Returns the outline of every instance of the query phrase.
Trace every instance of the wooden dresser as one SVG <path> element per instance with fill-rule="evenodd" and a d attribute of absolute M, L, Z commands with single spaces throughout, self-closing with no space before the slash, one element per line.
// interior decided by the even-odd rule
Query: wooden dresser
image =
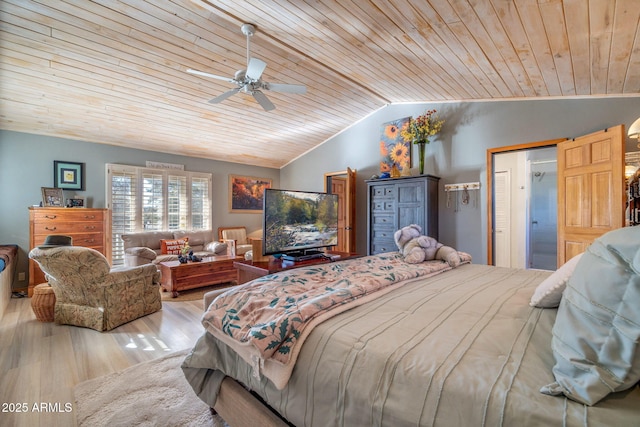
<path fill-rule="evenodd" d="M 371 180 L 367 180 L 367 251 L 368 255 L 398 250 L 394 240 L 394 231 L 411 224 L 421 225 L 423 234 L 438 239 L 438 189 L 439 177 L 427 175 Z"/>
<path fill-rule="evenodd" d="M 77 208 L 29 207 L 30 223 L 30 250 L 43 243 L 47 235 L 64 235 L 71 236 L 73 245 L 88 247 L 100 251 L 111 263 L 110 234 L 110 217 L 108 209 Z M 31 298 L 35 286 L 46 281 L 42 272 L 35 261 L 29 259 L 29 277 L 28 294 Z"/>

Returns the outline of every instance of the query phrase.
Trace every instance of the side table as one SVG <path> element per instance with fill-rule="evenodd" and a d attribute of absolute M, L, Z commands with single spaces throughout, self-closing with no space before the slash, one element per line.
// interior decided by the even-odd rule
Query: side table
<path fill-rule="evenodd" d="M 56 299 L 53 289 L 48 283 L 45 283 L 34 286 L 33 295 L 31 299 L 31 303 L 32 309 L 37 319 L 42 322 L 54 322 L 54 311 Z"/>

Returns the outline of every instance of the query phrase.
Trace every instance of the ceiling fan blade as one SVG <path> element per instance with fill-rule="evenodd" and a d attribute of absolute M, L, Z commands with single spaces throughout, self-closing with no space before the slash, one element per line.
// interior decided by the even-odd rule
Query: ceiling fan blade
<path fill-rule="evenodd" d="M 252 95 L 254 96 L 254 97 L 263 108 L 265 111 L 269 111 L 275 109 L 274 105 L 262 92 L 258 91 L 253 91 Z"/>
<path fill-rule="evenodd" d="M 235 88 L 224 93 L 208 101 L 210 103 L 214 104 L 219 103 L 223 101 L 236 93 L 241 89 L 239 88 Z"/>
<path fill-rule="evenodd" d="M 306 85 L 286 84 L 268 83 L 264 83 L 264 89 L 279 92 L 291 93 L 298 94 L 302 94 L 306 93 Z"/>
<path fill-rule="evenodd" d="M 259 80 L 267 64 L 263 61 L 259 59 L 255 58 L 251 58 L 249 61 L 246 73 L 245 75 L 251 79 L 255 81 Z"/>
<path fill-rule="evenodd" d="M 191 74 L 207 77 L 222 80 L 233 83 L 235 83 L 235 80 L 230 78 L 225 77 L 212 74 L 191 69 L 187 69 L 187 72 Z"/>

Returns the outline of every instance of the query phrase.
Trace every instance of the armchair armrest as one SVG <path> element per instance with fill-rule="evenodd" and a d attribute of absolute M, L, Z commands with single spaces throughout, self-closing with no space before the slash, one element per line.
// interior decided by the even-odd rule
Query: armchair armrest
<path fill-rule="evenodd" d="M 151 263 L 155 260 L 157 256 L 156 252 L 151 249 L 147 247 L 133 247 L 125 249 L 125 266 L 132 267 Z"/>
<path fill-rule="evenodd" d="M 204 248 L 207 251 L 212 252 L 218 255 L 226 254 L 227 252 L 228 247 L 227 243 L 223 242 L 215 241 L 213 242 L 207 243 Z"/>
<path fill-rule="evenodd" d="M 146 263 L 148 264 L 130 267 L 120 267 L 112 269 L 109 274 L 111 283 L 117 283 L 127 281 L 142 279 L 148 277 L 152 277 L 152 282 L 160 284 L 160 273 L 156 265 Z"/>

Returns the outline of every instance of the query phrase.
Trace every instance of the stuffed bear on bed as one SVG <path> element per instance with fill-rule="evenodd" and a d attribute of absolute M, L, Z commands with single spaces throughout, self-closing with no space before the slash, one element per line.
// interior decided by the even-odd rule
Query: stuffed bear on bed
<path fill-rule="evenodd" d="M 461 262 L 460 256 L 454 248 L 444 245 L 433 238 L 422 234 L 422 228 L 416 224 L 412 224 L 402 228 L 394 233 L 394 239 L 397 246 L 404 259 L 408 263 L 418 263 L 430 260 L 442 260 L 448 263 L 452 267 L 457 267 Z"/>

